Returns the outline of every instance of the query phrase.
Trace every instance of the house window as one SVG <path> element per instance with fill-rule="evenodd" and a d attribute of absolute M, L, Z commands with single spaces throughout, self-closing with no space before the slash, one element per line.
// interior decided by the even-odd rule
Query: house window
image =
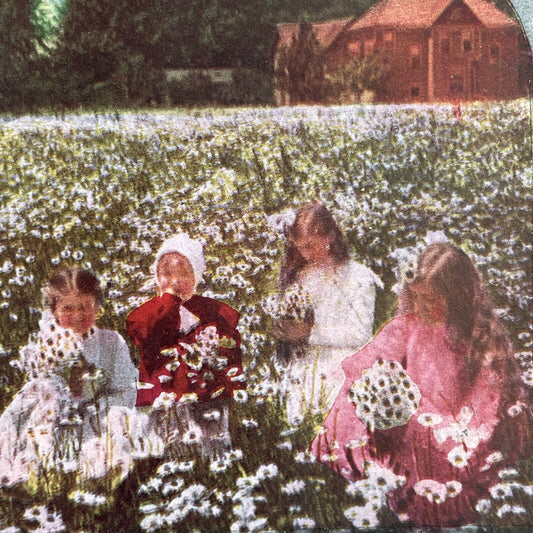
<path fill-rule="evenodd" d="M 369 39 L 364 41 L 364 56 L 367 56 L 373 54 L 375 49 L 375 39 Z"/>
<path fill-rule="evenodd" d="M 457 30 L 453 30 L 451 34 L 451 50 L 454 55 L 458 55 L 461 51 L 462 45 L 462 38 L 461 31 Z"/>
<path fill-rule="evenodd" d="M 471 52 L 472 48 L 472 44 L 471 40 L 467 39 L 466 38 L 463 42 L 463 49 L 465 53 Z"/>
<path fill-rule="evenodd" d="M 470 76 L 471 76 L 470 83 L 471 89 L 473 94 L 478 94 L 479 92 L 479 62 L 477 61 L 472 61 L 471 65 Z"/>
<path fill-rule="evenodd" d="M 463 13 L 461 9 L 459 8 L 457 8 L 453 10 L 450 15 L 450 21 L 456 22 L 460 22 L 463 18 Z"/>
<path fill-rule="evenodd" d="M 410 51 L 411 65 L 413 69 L 420 68 L 421 64 L 420 53 L 420 45 L 418 44 L 411 44 L 409 50 Z"/>
<path fill-rule="evenodd" d="M 352 56 L 356 57 L 360 57 L 361 53 L 361 41 L 350 41 L 352 42 L 348 42 L 348 50 Z"/>
<path fill-rule="evenodd" d="M 497 62 L 499 58 L 500 52 L 499 46 L 495 44 L 489 46 L 489 52 L 490 62 L 493 63 Z"/>
<path fill-rule="evenodd" d="M 447 38 L 443 38 L 441 41 L 441 53 L 444 54 L 449 54 L 450 52 L 450 40 Z"/>
<path fill-rule="evenodd" d="M 450 78 L 450 92 L 452 96 L 459 96 L 463 94 L 464 88 L 464 79 L 462 74 L 458 73 L 453 73 Z"/>
<path fill-rule="evenodd" d="M 411 98 L 418 98 L 420 94 L 420 88 L 416 86 L 412 86 L 410 90 Z"/>

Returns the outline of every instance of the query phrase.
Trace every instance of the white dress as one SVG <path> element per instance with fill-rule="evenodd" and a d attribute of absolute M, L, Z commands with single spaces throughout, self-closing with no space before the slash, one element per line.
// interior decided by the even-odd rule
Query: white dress
<path fill-rule="evenodd" d="M 345 357 L 353 354 L 372 338 L 375 306 L 376 287 L 384 288 L 382 282 L 372 270 L 354 261 L 348 261 L 333 271 L 316 267 L 304 269 L 296 280 L 309 295 L 314 311 L 314 322 L 307 345 L 298 355 L 293 356 L 286 370 L 287 413 L 290 423 L 297 423 L 307 410 L 326 413 L 334 400 L 344 380 L 341 364 Z"/>
<path fill-rule="evenodd" d="M 28 380 L 16 395 L 0 417 L 0 487 L 27 481 L 44 470 L 56 469 L 65 472 L 77 472 L 81 479 L 100 477 L 115 468 L 119 476 L 125 477 L 137 456 L 155 455 L 162 451 L 162 442 L 153 435 L 145 435 L 148 418 L 135 410 L 137 371 L 131 360 L 126 342 L 117 332 L 93 328 L 85 339 L 59 327 L 46 312 L 41 320 L 38 338 L 30 342 L 21 350 L 20 367 L 28 373 Z M 69 388 L 67 366 L 81 354 L 92 368 L 91 375 L 96 377 L 87 380 L 80 396 L 75 397 Z M 145 443 L 150 436 L 155 440 L 149 444 Z M 59 364 L 57 357 L 64 358 Z"/>

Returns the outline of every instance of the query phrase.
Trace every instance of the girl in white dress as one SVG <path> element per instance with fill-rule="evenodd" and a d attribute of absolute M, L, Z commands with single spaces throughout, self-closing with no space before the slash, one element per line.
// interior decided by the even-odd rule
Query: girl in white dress
<path fill-rule="evenodd" d="M 321 202 L 311 202 L 301 207 L 297 212 L 294 222 L 286 231 L 287 241 L 280 274 L 280 284 L 283 291 L 293 291 L 298 288 L 310 302 L 313 313 L 307 313 L 307 320 L 278 320 L 274 332 L 280 340 L 288 364 L 285 370 L 285 382 L 287 397 L 287 412 L 290 423 L 298 423 L 307 411 L 326 413 L 343 382 L 342 360 L 356 351 L 372 338 L 373 328 L 376 287 L 384 288 L 381 280 L 367 267 L 350 259 L 347 242 L 331 214 Z"/>
<path fill-rule="evenodd" d="M 145 447 L 143 434 L 147 421 L 135 412 L 137 370 L 132 362 L 126 342 L 117 332 L 99 329 L 95 325 L 96 316 L 102 304 L 102 295 L 98 280 L 91 272 L 74 268 L 61 270 L 51 278 L 43 290 L 46 309 L 43 313 L 39 331 L 21 351 L 19 362 L 21 369 L 27 373 L 28 380 L 0 417 L 0 485 L 7 486 L 38 478 L 44 471 L 77 472 L 82 480 L 103 476 L 113 469 L 122 477 L 128 473 L 139 447 Z M 152 450 L 158 449 L 157 442 Z"/>

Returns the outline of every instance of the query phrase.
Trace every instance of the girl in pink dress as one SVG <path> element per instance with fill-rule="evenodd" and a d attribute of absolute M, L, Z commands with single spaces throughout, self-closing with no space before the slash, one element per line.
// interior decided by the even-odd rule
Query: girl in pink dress
<path fill-rule="evenodd" d="M 346 379 L 319 433 L 311 444 L 312 451 L 319 460 L 351 481 L 379 478 L 388 489 L 387 504 L 401 519 L 417 526 L 457 526 L 476 522 L 476 502 L 488 497 L 490 487 L 498 483 L 501 468 L 515 463 L 525 450 L 530 438 L 531 415 L 526 405 L 511 345 L 484 289 L 478 271 L 464 252 L 446 241 L 429 245 L 421 255 L 413 279 L 402 288 L 398 316 L 385 325 L 373 340 L 357 353 L 345 359 L 342 365 Z M 365 510 L 368 515 L 367 523 L 374 523 L 376 508 L 369 504 Z"/>

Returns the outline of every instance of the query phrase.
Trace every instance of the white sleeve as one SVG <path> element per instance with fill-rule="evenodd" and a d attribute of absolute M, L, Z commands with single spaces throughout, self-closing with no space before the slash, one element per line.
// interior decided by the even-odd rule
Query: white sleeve
<path fill-rule="evenodd" d="M 113 347 L 109 346 L 110 368 L 109 383 L 107 400 L 110 405 L 121 405 L 129 407 L 134 407 L 137 393 L 136 387 L 138 376 L 138 372 L 131 359 L 128 346 L 122 336 L 115 332 L 110 332 L 114 334 Z"/>
<path fill-rule="evenodd" d="M 365 344 L 372 338 L 374 318 L 376 290 L 376 278 L 380 281 L 374 273 L 361 265 L 357 265 L 358 268 L 352 268 L 350 274 L 343 288 L 344 308 L 345 317 L 344 322 L 345 328 L 346 342 L 359 347 Z"/>
<path fill-rule="evenodd" d="M 354 262 L 349 262 L 335 280 L 331 290 L 321 295 L 315 309 L 315 324 L 309 340 L 310 343 L 350 348 L 360 348 L 372 338 L 373 328 L 376 290 L 376 286 L 382 286 L 381 280 L 368 268 Z"/>

